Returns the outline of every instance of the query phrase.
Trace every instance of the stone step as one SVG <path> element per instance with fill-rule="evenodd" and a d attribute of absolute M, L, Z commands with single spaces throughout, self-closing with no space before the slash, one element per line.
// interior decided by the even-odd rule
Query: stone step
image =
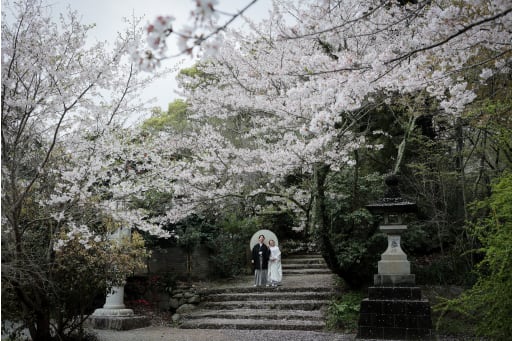
<path fill-rule="evenodd" d="M 262 301 L 228 301 L 210 302 L 208 301 L 200 304 L 200 308 L 205 309 L 274 309 L 283 310 L 287 309 L 298 310 L 316 310 L 328 305 L 329 301 L 330 300 L 315 299 L 311 300 L 284 300 Z"/>
<path fill-rule="evenodd" d="M 282 266 L 283 270 L 290 269 L 306 269 L 304 268 L 311 269 L 328 269 L 327 265 L 318 263 L 319 264 L 306 264 L 308 265 L 297 263 L 283 263 Z"/>
<path fill-rule="evenodd" d="M 255 287 L 252 285 L 254 281 L 253 276 L 248 276 L 246 280 L 247 286 L 234 286 L 204 288 L 198 291 L 205 298 L 210 295 L 225 293 L 266 293 L 268 294 L 278 292 L 300 293 L 315 292 L 320 292 L 333 293 L 333 287 L 326 285 L 329 283 L 322 283 L 324 286 L 317 285 L 313 286 L 302 286 L 292 287 L 288 285 L 289 281 L 295 281 L 294 278 L 299 277 L 303 280 L 308 280 L 303 278 L 303 276 L 289 274 L 283 278 L 283 285 L 276 287 Z"/>
<path fill-rule="evenodd" d="M 322 321 L 296 320 L 285 320 L 263 319 L 227 319 L 205 318 L 203 319 L 197 319 L 184 321 L 180 326 L 180 328 L 189 329 L 249 329 L 254 330 L 258 329 L 273 330 L 307 330 L 316 331 L 324 329 L 326 323 Z"/>
<path fill-rule="evenodd" d="M 305 259 L 297 258 L 282 258 L 282 264 L 302 264 L 306 266 L 308 265 L 319 264 L 326 264 L 325 260 L 322 258 L 303 258 Z"/>
<path fill-rule="evenodd" d="M 310 269 L 304 268 L 306 269 L 283 269 L 283 276 L 290 275 L 295 275 L 300 274 L 305 275 L 324 274 L 328 274 L 332 273 L 331 270 L 327 269 Z"/>
<path fill-rule="evenodd" d="M 212 302 L 227 301 L 264 301 L 287 300 L 300 300 L 323 299 L 329 299 L 332 295 L 332 293 L 327 291 L 320 292 L 304 291 L 299 292 L 281 291 L 277 291 L 280 289 L 275 289 L 274 291 L 268 292 L 237 293 L 219 293 L 205 297 L 204 301 Z"/>
<path fill-rule="evenodd" d="M 189 319 L 216 318 L 233 319 L 268 319 L 291 320 L 309 320 L 322 321 L 324 317 L 323 313 L 319 310 L 288 310 L 266 309 L 237 309 L 229 310 L 222 309 L 218 310 L 204 310 L 194 311 L 183 316 Z"/>
<path fill-rule="evenodd" d="M 213 289 L 202 290 L 200 293 L 204 300 L 207 296 L 224 293 L 235 293 L 233 294 L 242 293 L 250 294 L 253 293 L 263 293 L 270 294 L 276 292 L 301 293 L 313 292 L 328 293 L 332 294 L 335 291 L 331 288 L 325 287 L 295 287 L 289 288 L 284 285 L 276 288 L 274 287 L 253 287 L 251 284 L 251 287 L 237 287 L 221 289 L 211 288 Z"/>
<path fill-rule="evenodd" d="M 205 282 L 198 291 L 203 298 L 196 310 L 181 315 L 180 327 L 187 329 L 232 329 L 299 330 L 316 331 L 325 329 L 325 312 L 332 296 L 335 292 L 334 277 L 321 256 L 312 254 L 283 257 L 282 261 L 283 271 L 283 280 L 282 285 L 275 287 L 253 287 L 254 276 L 250 275 L 212 286 Z"/>
<path fill-rule="evenodd" d="M 323 259 L 322 255 L 318 253 L 309 253 L 307 254 L 290 254 L 286 257 L 291 258 L 297 258 L 301 259 L 306 258 L 321 258 Z"/>

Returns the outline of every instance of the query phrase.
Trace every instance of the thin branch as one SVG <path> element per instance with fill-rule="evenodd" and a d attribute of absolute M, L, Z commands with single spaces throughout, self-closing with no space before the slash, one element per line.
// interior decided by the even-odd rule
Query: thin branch
<path fill-rule="evenodd" d="M 51 154 L 57 142 L 57 137 L 65 117 L 70 110 L 77 104 L 80 99 L 84 97 L 87 93 L 95 84 L 95 81 L 86 87 L 75 99 L 69 106 L 64 105 L 64 110 L 61 115 L 56 125 L 50 145 L 46 153 L 45 157 L 36 173 L 16 202 L 14 203 L 14 207 L 18 207 L 28 194 L 35 182 L 40 178 L 41 172 L 46 166 L 50 159 Z M 96 78 L 96 82 L 101 76 L 103 72 L 99 72 Z"/>
<path fill-rule="evenodd" d="M 289 36 L 285 37 L 287 41 L 288 40 L 292 40 L 318 36 L 324 33 L 326 33 L 339 30 L 343 27 L 361 20 L 366 19 L 376 12 L 379 9 L 384 6 L 384 3 L 366 13 L 362 16 L 351 20 L 349 20 L 340 25 L 335 26 L 319 31 L 312 32 L 312 33 L 297 35 L 293 37 Z"/>
<path fill-rule="evenodd" d="M 495 15 L 491 17 L 485 18 L 481 20 L 464 27 L 455 33 L 440 41 L 434 44 L 417 49 L 409 52 L 404 55 L 397 57 L 385 62 L 387 64 L 406 59 L 421 52 L 436 48 L 447 43 L 449 41 L 476 27 L 485 23 L 493 21 L 508 14 L 508 13 L 512 12 L 512 7 L 502 12 Z"/>
<path fill-rule="evenodd" d="M 130 64 L 130 70 L 129 75 L 127 80 L 126 85 L 124 89 L 121 97 L 113 111 L 107 124 L 108 125 L 110 125 L 114 117 L 117 113 L 126 95 L 127 95 L 131 80 L 133 76 L 133 64 Z"/>
<path fill-rule="evenodd" d="M 201 45 L 201 44 L 222 31 L 225 31 L 230 24 L 240 16 L 249 8 L 259 0 L 253 0 L 248 4 L 241 10 L 235 14 L 225 23 L 221 26 L 217 28 L 206 36 L 197 38 L 194 42 L 194 45 L 197 46 Z M 177 57 L 181 55 L 189 53 L 191 48 L 183 50 L 178 53 L 174 55 L 159 58 L 158 60 L 163 60 L 165 59 Z M 173 31 L 168 34 L 174 33 L 184 38 L 191 38 L 187 35 L 185 35 L 178 32 Z"/>

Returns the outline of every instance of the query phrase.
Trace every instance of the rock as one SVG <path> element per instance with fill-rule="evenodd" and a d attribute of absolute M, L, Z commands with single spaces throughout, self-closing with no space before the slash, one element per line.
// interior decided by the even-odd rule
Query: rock
<path fill-rule="evenodd" d="M 174 298 L 171 298 L 169 301 L 169 307 L 173 309 L 177 309 L 180 305 L 179 300 Z"/>
<path fill-rule="evenodd" d="M 190 312 L 195 310 L 198 308 L 195 305 L 191 304 L 185 304 L 181 306 L 176 310 L 176 314 L 177 313 L 181 314 Z"/>
<path fill-rule="evenodd" d="M 178 322 L 181 318 L 181 315 L 177 313 L 173 314 L 171 318 L 174 323 Z"/>
<path fill-rule="evenodd" d="M 201 302 L 200 296 L 198 295 L 194 295 L 188 299 L 188 303 L 195 304 L 197 304 Z"/>

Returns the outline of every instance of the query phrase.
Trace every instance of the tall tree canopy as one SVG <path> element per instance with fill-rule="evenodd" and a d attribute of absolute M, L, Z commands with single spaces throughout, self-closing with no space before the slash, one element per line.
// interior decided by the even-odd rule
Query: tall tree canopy
<path fill-rule="evenodd" d="M 201 122 L 198 140 L 205 148 L 201 161 L 209 160 L 209 165 L 230 178 L 224 183 L 232 185 L 239 174 L 264 174 L 276 180 L 295 172 L 313 174 L 315 166 L 321 165 L 336 170 L 353 165 L 354 151 L 363 148 L 380 148 L 372 137 L 384 133 L 369 122 L 369 113 L 380 107 L 401 102 L 409 118 L 408 129 L 413 129 L 417 118 L 425 113 L 418 108 L 418 97 L 434 103 L 433 115 L 454 124 L 463 111 L 476 97 L 479 89 L 492 74 L 509 73 L 511 52 L 510 45 L 511 7 L 507 1 L 446 1 L 440 2 L 324 1 L 276 1 L 272 17 L 256 26 L 252 33 L 233 31 L 228 33 L 216 56 L 204 59 L 198 67 L 199 73 L 181 75 L 181 83 L 195 120 Z M 403 147 L 398 149 L 395 164 L 389 164 L 389 170 L 398 171 Z M 226 139 L 228 129 L 233 133 Z"/>

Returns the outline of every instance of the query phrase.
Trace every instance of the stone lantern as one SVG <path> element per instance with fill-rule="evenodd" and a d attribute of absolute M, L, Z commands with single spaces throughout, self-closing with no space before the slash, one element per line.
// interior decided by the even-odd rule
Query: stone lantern
<path fill-rule="evenodd" d="M 401 248 L 400 241 L 400 236 L 408 227 L 402 223 L 404 214 L 417 212 L 417 208 L 416 204 L 405 200 L 401 197 L 398 186 L 398 176 L 392 175 L 385 179 L 388 189 L 384 197 L 377 202 L 367 205 L 366 208 L 373 214 L 382 215 L 384 222 L 378 227 L 381 231 L 387 234 L 388 244 L 386 251 L 382 254 L 381 259 L 378 263 L 378 273 L 374 277 L 374 284 L 382 286 L 386 285 L 409 284 L 415 285 L 415 277 L 410 270 L 410 263 L 407 259 L 407 256 Z"/>
<path fill-rule="evenodd" d="M 135 315 L 133 310 L 125 307 L 124 300 L 124 284 L 121 285 L 112 287 L 110 291 L 107 294 L 105 303 L 103 308 L 96 309 L 93 314 L 89 317 L 88 322 L 93 328 L 98 329 L 127 330 L 150 326 L 150 320 L 148 317 Z M 123 238 L 130 236 L 131 232 L 130 228 L 120 228 L 109 237 L 117 242 L 121 242 Z"/>
<path fill-rule="evenodd" d="M 361 301 L 360 314 L 357 338 L 408 339 L 424 339 L 430 337 L 432 325 L 431 321 L 430 306 L 428 300 L 421 298 L 421 289 L 415 285 L 415 275 L 411 274 L 410 265 L 407 256 L 401 248 L 401 234 L 408 228 L 403 222 L 403 216 L 408 213 L 413 213 L 417 211 L 417 207 L 415 203 L 405 200 L 401 197 L 398 185 L 398 179 L 397 175 L 390 175 L 385 181 L 388 188 L 383 199 L 365 206 L 371 213 L 383 216 L 383 221 L 379 227 L 382 232 L 386 233 L 388 241 L 387 248 L 378 263 L 378 273 L 374 275 L 374 286 L 368 288 L 369 297 Z"/>

